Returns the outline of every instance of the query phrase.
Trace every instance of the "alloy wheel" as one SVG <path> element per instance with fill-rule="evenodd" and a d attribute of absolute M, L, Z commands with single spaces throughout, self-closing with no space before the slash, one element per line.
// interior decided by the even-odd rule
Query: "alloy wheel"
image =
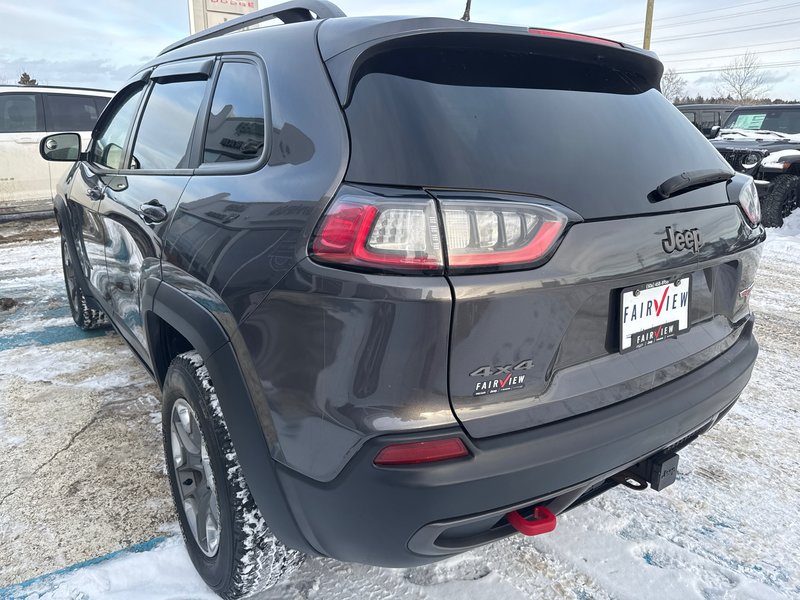
<path fill-rule="evenodd" d="M 218 552 L 220 537 L 220 515 L 216 487 L 209 459 L 208 449 L 202 434 L 196 414 L 184 398 L 177 398 L 171 410 L 170 431 L 172 451 L 171 460 L 185 517 L 197 545 L 206 556 L 213 557 Z"/>

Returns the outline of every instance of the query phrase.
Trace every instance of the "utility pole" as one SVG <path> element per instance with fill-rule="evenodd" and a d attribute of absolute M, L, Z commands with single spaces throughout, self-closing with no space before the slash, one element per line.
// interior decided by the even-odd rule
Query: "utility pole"
<path fill-rule="evenodd" d="M 654 0 L 647 0 L 647 5 L 645 23 L 643 46 L 644 49 L 650 49 L 651 34 L 653 17 L 654 4 Z"/>

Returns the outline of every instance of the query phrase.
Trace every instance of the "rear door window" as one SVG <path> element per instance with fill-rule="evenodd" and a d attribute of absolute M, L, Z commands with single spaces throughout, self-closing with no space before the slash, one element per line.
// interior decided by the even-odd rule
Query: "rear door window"
<path fill-rule="evenodd" d="M 39 107 L 38 94 L 15 93 L 11 94 L 0 94 L 0 133 L 38 132 L 44 130 L 44 125 Z"/>
<path fill-rule="evenodd" d="M 208 163 L 253 160 L 259 158 L 263 151 L 265 140 L 265 110 L 260 71 L 254 64 L 238 62 L 225 62 L 222 67 L 214 92 L 204 145 L 203 162 Z"/>
<path fill-rule="evenodd" d="M 84 132 L 93 130 L 99 116 L 94 97 L 86 95 L 46 94 L 44 98 L 45 117 L 47 125 L 47 130 L 52 132 L 67 131 Z"/>
<path fill-rule="evenodd" d="M 206 90 L 207 80 L 193 79 L 161 82 L 156 82 L 146 103 L 134 145 L 131 167 L 144 170 L 170 170 L 188 167 L 192 138 L 199 112 Z"/>

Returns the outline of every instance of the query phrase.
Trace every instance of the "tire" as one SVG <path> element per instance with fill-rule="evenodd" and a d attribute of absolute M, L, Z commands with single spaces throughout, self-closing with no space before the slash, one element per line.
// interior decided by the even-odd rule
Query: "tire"
<path fill-rule="evenodd" d="M 77 326 L 83 330 L 91 330 L 103 328 L 109 325 L 106 315 L 102 311 L 90 308 L 87 303 L 85 294 L 76 273 L 69 249 L 69 243 L 62 233 L 61 244 L 62 265 L 68 301 L 72 317 Z"/>
<path fill-rule="evenodd" d="M 214 388 L 202 359 L 196 352 L 189 352 L 174 358 L 168 370 L 163 391 L 162 426 L 166 462 L 173 496 L 187 550 L 196 569 L 207 585 L 223 598 L 234 599 L 246 597 L 271 587 L 302 564 L 304 555 L 283 545 L 270 531 L 254 501 L 242 473 Z"/>
<path fill-rule="evenodd" d="M 793 175 L 781 175 L 775 178 L 771 192 L 764 200 L 762 204 L 762 222 L 765 227 L 781 227 L 785 217 L 789 216 L 793 209 L 797 207 L 800 196 L 800 177 Z"/>

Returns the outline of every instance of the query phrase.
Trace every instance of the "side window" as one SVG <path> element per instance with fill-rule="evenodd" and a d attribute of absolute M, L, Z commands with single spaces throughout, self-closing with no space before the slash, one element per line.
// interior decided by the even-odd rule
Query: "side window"
<path fill-rule="evenodd" d="M 45 131 L 37 109 L 36 94 L 13 93 L 0 95 L 0 133 L 32 132 Z"/>
<path fill-rule="evenodd" d="M 262 154 L 265 138 L 265 112 L 260 72 L 256 66 L 248 63 L 226 62 L 222 67 L 214 93 L 204 146 L 203 162 L 208 163 L 257 159 Z"/>
<path fill-rule="evenodd" d="M 114 170 L 122 168 L 125 144 L 129 132 L 144 89 L 143 85 L 130 91 L 127 98 L 123 98 L 119 104 L 112 108 L 113 112 L 97 134 L 91 150 L 91 161 L 96 164 Z"/>
<path fill-rule="evenodd" d="M 93 98 L 98 116 L 102 114 L 103 110 L 110 100 L 110 98 L 106 97 L 93 97 Z"/>
<path fill-rule="evenodd" d="M 139 169 L 148 170 L 159 170 L 185 168 L 188 164 L 192 135 L 207 84 L 207 80 L 183 80 L 156 83 L 147 101 L 133 148 L 132 165 Z"/>
<path fill-rule="evenodd" d="M 58 94 L 48 94 L 44 96 L 45 114 L 45 119 L 48 131 L 92 131 L 99 115 L 93 96 Z"/>

